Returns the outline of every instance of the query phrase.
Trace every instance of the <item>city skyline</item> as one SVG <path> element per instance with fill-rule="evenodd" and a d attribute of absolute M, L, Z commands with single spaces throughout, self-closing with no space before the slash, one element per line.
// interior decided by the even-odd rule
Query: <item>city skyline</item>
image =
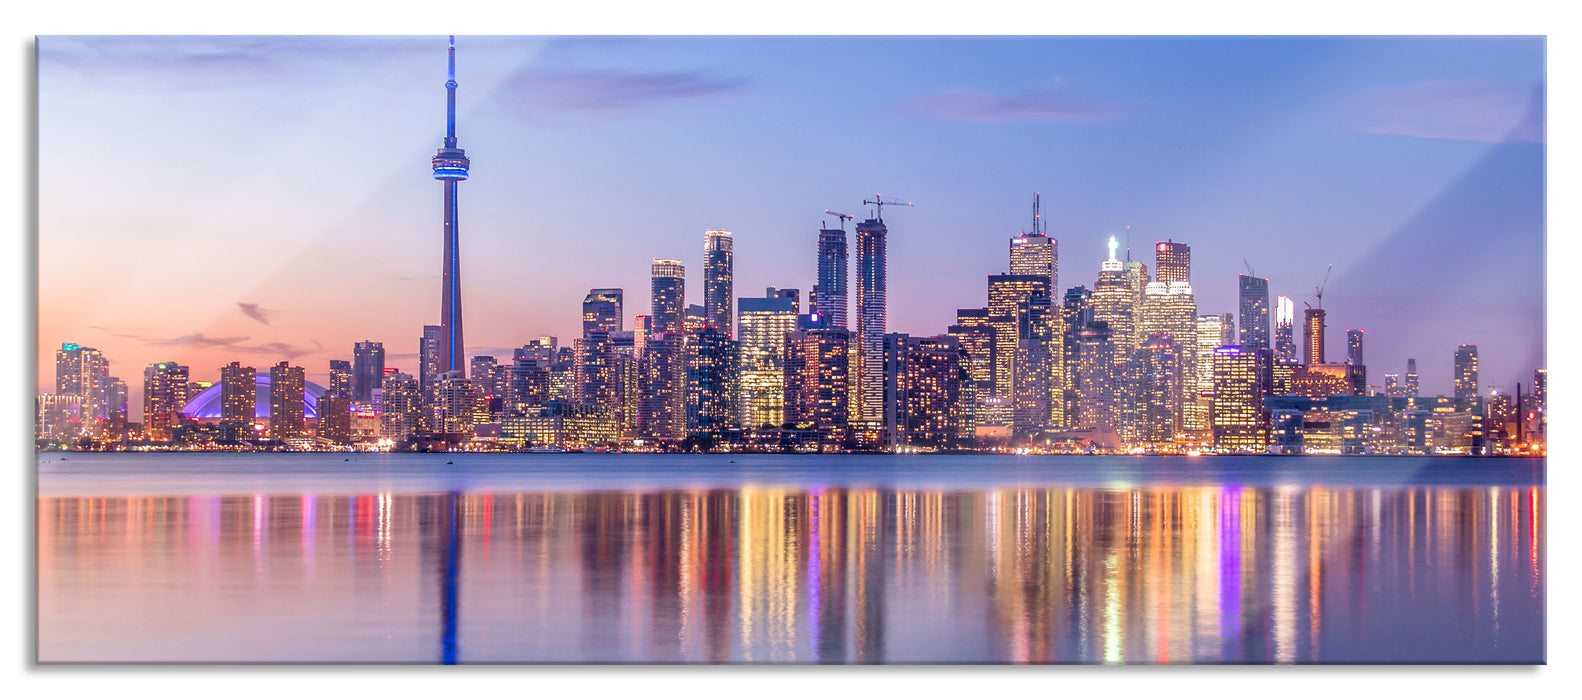
<path fill-rule="evenodd" d="M 674 258 L 690 269 L 693 290 L 704 289 L 698 234 L 706 230 L 732 230 L 735 238 L 737 298 L 761 287 L 812 289 L 815 284 L 819 230 L 835 217 L 820 213 L 826 207 L 858 214 L 867 211 L 852 204 L 894 184 L 918 206 L 886 222 L 889 226 L 887 332 L 942 334 L 959 309 L 982 305 L 982 277 L 1008 272 L 1004 241 L 1030 230 L 1033 191 L 1045 201 L 1044 222 L 1059 244 L 1060 287 L 1092 286 L 1109 236 L 1131 233 L 1134 259 L 1148 263 L 1155 241 L 1188 243 L 1195 250 L 1193 285 L 1200 313 L 1238 312 L 1232 277 L 1247 256 L 1259 277 L 1268 277 L 1270 293 L 1311 300 L 1310 290 L 1319 284 L 1318 266 L 1336 263 L 1323 307 L 1336 330 L 1372 328 L 1368 355 L 1378 376 L 1401 369 L 1409 356 L 1422 362 L 1423 394 L 1450 394 L 1451 355 L 1463 343 L 1482 347 L 1483 388 L 1523 381 L 1542 365 L 1542 119 L 1499 99 L 1521 94 L 1511 75 L 1536 79 L 1528 96 L 1541 100 L 1543 69 L 1541 40 L 1108 40 L 1079 39 L 461 39 L 480 43 L 476 81 L 484 94 L 472 107 L 464 96 L 457 109 L 478 131 L 459 130 L 473 145 L 481 142 L 501 151 L 493 157 L 512 164 L 468 186 L 468 313 L 475 336 L 467 357 L 506 354 L 533 337 L 560 336 L 568 346 L 580 319 L 578 300 L 595 287 L 628 289 L 627 309 L 642 309 L 646 275 L 626 270 L 654 258 Z M 553 262 L 575 247 L 546 227 L 503 242 L 499 225 L 507 218 L 505 204 L 547 175 L 512 180 L 510 168 L 522 166 L 503 138 L 496 110 L 505 84 L 552 100 L 517 126 L 563 134 L 569 114 L 591 133 L 617 132 L 646 120 L 681 129 L 681 139 L 656 139 L 649 150 L 623 153 L 640 163 L 667 148 L 684 148 L 687 127 L 700 128 L 705 107 L 728 110 L 763 99 L 763 82 L 739 78 L 733 83 L 706 71 L 660 74 L 577 72 L 563 66 L 589 60 L 591 44 L 618 58 L 658 51 L 674 61 L 700 61 L 697 45 L 762 41 L 781 52 L 787 44 L 840 45 L 878 61 L 870 44 L 953 44 L 1015 54 L 1029 43 L 1061 48 L 1073 66 L 1087 53 L 1108 54 L 1117 44 L 1141 44 L 1148 54 L 1195 53 L 1204 66 L 1229 60 L 1254 45 L 1297 65 L 1327 51 L 1330 68 L 1370 53 L 1416 54 L 1419 61 L 1463 42 L 1482 62 L 1462 56 L 1460 65 L 1394 66 L 1384 74 L 1427 77 L 1393 94 L 1413 104 L 1442 98 L 1487 109 L 1474 123 L 1425 125 L 1420 119 L 1356 128 L 1340 136 L 1302 124 L 1295 130 L 1312 138 L 1313 134 L 1357 142 L 1352 154 L 1402 161 L 1392 166 L 1362 158 L 1372 193 L 1350 192 L 1351 207 L 1345 201 L 1270 214 L 1276 223 L 1315 219 L 1311 227 L 1339 226 L 1325 239 L 1345 251 L 1294 255 L 1271 248 L 1268 240 L 1246 240 L 1249 217 L 1225 213 L 1227 193 L 1161 207 L 1157 197 L 1105 182 L 1106 177 L 1140 176 L 1157 187 L 1182 165 L 1156 162 L 1161 173 L 1116 170 L 1083 180 L 1081 166 L 1065 167 L 1057 160 L 1002 178 L 994 188 L 973 176 L 929 171 L 930 177 L 903 174 L 920 166 L 901 150 L 911 138 L 888 144 L 890 159 L 869 168 L 851 160 L 853 173 L 835 173 L 809 162 L 799 177 L 784 154 L 776 162 L 779 182 L 823 181 L 815 189 L 781 195 L 748 177 L 726 189 L 747 194 L 723 196 L 704 179 L 681 189 L 666 205 L 649 212 L 641 205 L 654 195 L 641 191 L 635 200 L 589 185 L 594 201 L 614 206 L 598 211 L 570 207 L 595 222 L 624 221 L 634 234 L 596 223 L 588 230 L 617 232 L 609 248 L 579 265 Z M 373 188 L 361 183 L 358 207 L 380 222 L 400 213 L 387 238 L 355 225 L 362 233 L 330 241 L 326 229 L 316 239 L 278 233 L 280 241 L 254 240 L 250 251 L 221 236 L 199 240 L 192 229 L 205 215 L 204 207 L 182 209 L 168 231 L 139 222 L 158 197 L 128 202 L 99 179 L 131 163 L 115 157 L 152 147 L 165 137 L 135 131 L 119 149 L 106 141 L 121 133 L 101 123 L 81 123 L 85 100 L 129 100 L 133 108 L 119 128 L 136 128 L 138 118 L 167 112 L 209 94 L 190 90 L 240 80 L 244 97 L 256 98 L 298 60 L 298 70 L 335 54 L 402 68 L 436 39 L 92 39 L 86 51 L 81 40 L 44 38 L 40 40 L 40 391 L 49 391 L 55 348 L 60 341 L 98 348 L 117 365 L 112 375 L 136 376 L 136 367 L 169 361 L 192 367 L 193 379 L 218 380 L 219 366 L 237 360 L 263 369 L 281 359 L 307 368 L 309 380 L 326 385 L 330 360 L 351 359 L 350 345 L 363 339 L 384 343 L 387 366 L 417 375 L 417 330 L 439 320 L 433 314 L 433 187 L 401 167 Z M 988 144 L 1001 149 L 1020 138 L 1039 148 L 1070 149 L 1073 163 L 1103 153 L 1085 153 L 1073 143 L 1128 135 L 1169 139 L 1155 112 L 1139 107 L 1136 87 L 1112 80 L 1107 88 L 1131 87 L 1132 103 L 1119 97 L 1097 99 L 1063 82 L 1015 94 L 953 89 L 899 100 L 882 88 L 872 105 L 905 105 L 905 110 L 870 110 L 865 119 L 960 138 L 954 145 Z M 414 116 L 394 111 L 369 131 L 402 133 L 387 143 L 432 142 L 434 76 L 415 65 L 413 90 L 388 90 L 387 98 L 416 104 Z M 282 215 L 269 188 L 288 184 L 270 179 L 267 168 L 252 175 L 247 183 L 264 189 L 226 189 L 220 203 L 232 209 L 206 215 L 257 215 L 266 220 Z M 184 68 L 198 73 L 166 103 L 138 102 L 138 81 Z M 129 230 L 168 244 L 172 239 L 189 246 L 161 256 L 154 244 L 111 256 Z M 535 199 L 507 229 L 554 217 L 557 206 Z M 282 283 L 285 272 L 259 277 L 257 267 L 302 263 L 291 294 Z M 499 77 L 500 55 L 535 54 L 512 77 Z M 1490 286 L 1470 290 L 1447 285 L 1481 266 Z M 346 127 L 348 116 L 321 109 L 314 122 L 329 133 Z M 160 43 L 208 50 L 171 57 L 137 52 Z M 308 211 L 335 211 L 337 190 L 308 197 Z M 1370 240 L 1354 229 L 1378 231 L 1389 214 L 1404 221 L 1380 241 Z M 1308 185 L 1343 191 L 1363 184 L 1332 175 Z M 1315 83 L 1331 92 L 1359 77 L 1341 71 Z M 122 262 L 128 284 L 113 292 L 103 283 L 117 278 L 106 265 Z M 582 145 L 583 155 L 603 161 L 622 147 Z M 84 153 L 79 141 L 64 142 L 85 129 L 104 152 Z M 92 214 L 71 206 L 68 198 L 98 192 Z M 119 222 L 111 234 L 83 229 L 96 216 Z M 169 292 L 203 282 L 223 289 L 188 296 Z M 1237 221 L 1241 229 L 1229 235 L 1203 229 L 1215 221 Z M 1461 69 L 1475 85 L 1445 86 L 1445 75 Z M 366 165 L 342 160 L 327 173 L 367 172 Z M 301 172 L 303 163 L 276 152 L 268 161 Z M 1322 245 L 1300 226 L 1282 228 L 1306 244 Z M 1224 92 L 1197 106 L 1212 114 L 1229 98 Z M 200 136 L 216 136 L 217 122 L 190 122 Z M 405 162 L 369 139 L 382 164 Z M 964 68 L 957 79 L 1009 80 Z M 219 152 L 250 149 L 235 141 L 209 142 Z M 97 155 L 106 166 L 83 175 L 84 161 Z M 69 249 L 105 251 L 104 260 L 69 254 Z M 79 91 L 98 80 L 106 90 L 92 98 Z M 209 258 L 217 252 L 242 257 L 227 266 Z M 742 162 L 762 160 L 751 156 L 756 144 L 736 150 Z M 410 135 L 399 127 L 414 119 L 427 125 Z M 1268 165 L 1251 156 L 1242 171 L 1258 171 Z M 957 163 L 978 161 L 942 145 Z M 1388 177 L 1418 171 L 1406 186 Z M 152 194 L 128 183 L 125 197 Z M 648 223 L 634 209 L 674 223 Z M 1245 197 L 1263 209 L 1276 208 L 1265 198 Z M 1327 354 L 1342 356 L 1331 331 Z M 249 164 L 238 153 L 231 166 L 246 171 Z M 109 66 L 113 56 L 143 59 Z M 132 406 L 140 406 L 141 385 L 133 388 Z M 387 90 L 379 80 L 357 90 Z M 831 129 L 832 139 L 861 129 Z M 1431 203 L 1414 208 L 1389 198 Z M 405 279 L 383 280 L 378 273 L 396 272 Z M 1503 188 L 1483 186 L 1490 178 L 1508 183 Z M 125 304 L 138 304 L 142 314 L 127 314 Z M 704 300 L 696 290 L 682 306 Z M 544 189 L 564 195 L 564 182 Z M 1253 71 L 1232 76 L 1257 82 Z M 179 163 L 148 164 L 150 168 L 179 167 Z M 211 117 L 227 110 L 211 103 Z"/>

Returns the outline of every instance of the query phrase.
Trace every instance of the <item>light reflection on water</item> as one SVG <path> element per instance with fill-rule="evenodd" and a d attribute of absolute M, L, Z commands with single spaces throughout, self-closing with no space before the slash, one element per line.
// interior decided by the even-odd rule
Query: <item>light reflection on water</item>
<path fill-rule="evenodd" d="M 440 492 L 276 493 L 168 496 L 44 496 L 38 499 L 39 659 L 51 661 L 757 662 L 889 663 L 934 662 L 1084 663 L 1539 662 L 1543 661 L 1543 486 L 1142 485 L 1121 487 L 1037 485 L 962 488 L 737 486 Z"/>

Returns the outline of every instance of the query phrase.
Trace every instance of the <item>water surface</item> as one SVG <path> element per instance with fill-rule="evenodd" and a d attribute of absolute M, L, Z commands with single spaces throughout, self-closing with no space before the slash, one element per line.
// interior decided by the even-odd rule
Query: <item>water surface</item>
<path fill-rule="evenodd" d="M 1542 662 L 1544 658 L 1544 463 L 1540 460 L 1413 458 L 1157 458 L 984 456 L 80 454 L 45 453 L 38 457 L 38 657 L 43 662 L 166 661 L 289 662 L 1213 663 Z"/>

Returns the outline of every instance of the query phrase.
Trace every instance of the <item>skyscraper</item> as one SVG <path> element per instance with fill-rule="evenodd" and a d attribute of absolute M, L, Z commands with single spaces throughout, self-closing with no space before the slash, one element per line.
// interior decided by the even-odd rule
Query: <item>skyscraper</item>
<path fill-rule="evenodd" d="M 596 288 L 589 290 L 582 304 L 582 327 L 583 331 L 594 330 L 602 330 L 612 333 L 624 330 L 623 305 L 624 290 L 620 288 Z"/>
<path fill-rule="evenodd" d="M 350 402 L 349 398 L 329 393 L 319 398 L 317 407 L 315 435 L 319 438 L 338 445 L 350 444 L 352 440 Z"/>
<path fill-rule="evenodd" d="M 1247 275 L 1238 275 L 1240 308 L 1240 345 L 1247 349 L 1261 348 L 1270 349 L 1270 310 L 1268 280 Z"/>
<path fill-rule="evenodd" d="M 432 160 L 433 177 L 443 183 L 444 201 L 444 259 L 442 271 L 442 306 L 437 363 L 441 373 L 466 372 L 459 253 L 457 189 L 459 182 L 467 179 L 470 161 L 463 150 L 459 148 L 456 136 L 455 102 L 457 83 L 455 79 L 455 43 L 452 35 L 448 51 L 447 108 L 447 130 L 443 144 Z"/>
<path fill-rule="evenodd" d="M 1310 365 L 1325 364 L 1325 310 L 1320 308 L 1305 308 L 1304 333 L 1305 364 Z"/>
<path fill-rule="evenodd" d="M 99 350 L 65 342 L 56 354 L 56 395 L 77 397 L 82 431 L 91 434 L 100 434 L 99 422 L 109 417 L 108 384 L 108 362 Z"/>
<path fill-rule="evenodd" d="M 1091 297 L 1094 323 L 1103 322 L 1109 332 L 1109 340 L 1114 344 L 1116 357 L 1129 357 L 1134 344 L 1135 329 L 1134 316 L 1140 291 L 1134 289 L 1123 262 L 1116 258 L 1118 243 L 1115 237 L 1111 236 L 1108 242 L 1109 257 L 1103 263 Z"/>
<path fill-rule="evenodd" d="M 737 376 L 736 365 L 738 353 L 738 343 L 731 340 L 723 329 L 710 325 L 706 325 L 689 334 L 687 344 L 687 420 L 689 433 L 717 434 L 737 424 L 737 416 L 733 414 L 733 382 Z"/>
<path fill-rule="evenodd" d="M 286 361 L 281 361 L 272 367 L 270 373 L 270 436 L 272 440 L 287 441 L 303 436 L 305 432 L 305 368 L 297 366 L 292 366 Z"/>
<path fill-rule="evenodd" d="M 1354 365 L 1364 365 L 1363 352 L 1364 329 L 1349 329 L 1346 331 L 1348 348 L 1347 363 Z"/>
<path fill-rule="evenodd" d="M 786 335 L 796 330 L 796 300 L 792 297 L 779 295 L 770 287 L 763 298 L 742 297 L 738 301 L 740 342 L 739 382 L 741 425 L 745 428 L 757 428 L 765 424 L 777 427 L 784 423 L 784 367 Z"/>
<path fill-rule="evenodd" d="M 856 412 L 863 421 L 881 421 L 884 416 L 884 338 L 887 326 L 886 283 L 886 241 L 888 229 L 881 218 L 866 219 L 856 226 L 857 264 L 856 295 L 857 299 L 855 337 L 857 366 L 854 374 L 858 398 Z"/>
<path fill-rule="evenodd" d="M 1174 344 L 1174 350 L 1167 350 L 1155 342 L 1145 370 L 1168 371 L 1180 384 L 1167 395 L 1173 403 L 1165 409 L 1172 418 L 1171 436 L 1202 424 L 1197 398 L 1198 317 L 1195 300 L 1190 282 L 1178 281 L 1166 283 L 1155 281 L 1147 285 L 1141 309 L 1140 330 L 1146 344 L 1161 339 Z"/>
<path fill-rule="evenodd" d="M 841 438 L 848 422 L 849 410 L 848 366 L 850 332 L 841 326 L 792 331 L 787 337 L 784 370 L 784 421 L 793 425 L 807 426 L 819 431 L 823 440 L 836 441 Z"/>
<path fill-rule="evenodd" d="M 1052 293 L 1057 287 L 1057 256 L 1055 240 L 1040 232 L 1026 233 L 1010 238 L 1009 257 L 1009 270 L 1011 275 L 1023 276 L 1028 275 L 1042 277 L 1048 281 L 1048 288 Z"/>
<path fill-rule="evenodd" d="M 1136 439 L 1142 442 L 1157 444 L 1170 442 L 1185 429 L 1184 408 L 1189 405 L 1185 398 L 1189 383 L 1186 369 L 1188 358 L 1195 355 L 1195 348 L 1185 349 L 1169 334 L 1153 334 L 1135 350 L 1127 369 L 1131 379 L 1126 388 L 1131 394 L 1130 400 L 1134 404 L 1138 421 Z"/>
<path fill-rule="evenodd" d="M 848 297 L 847 242 L 845 229 L 823 229 L 819 231 L 817 258 L 817 283 L 810 298 L 810 313 L 814 313 L 821 317 L 820 323 L 827 328 L 848 328 Z"/>
<path fill-rule="evenodd" d="M 1297 360 L 1297 348 L 1294 338 L 1294 304 L 1289 297 L 1281 295 L 1277 297 L 1275 332 L 1275 346 L 1276 360 L 1291 361 Z"/>
<path fill-rule="evenodd" d="M 229 423 L 238 426 L 251 426 L 255 418 L 257 395 L 256 368 L 242 365 L 238 362 L 233 362 L 221 368 L 221 419 L 223 423 Z"/>
<path fill-rule="evenodd" d="M 1180 243 L 1170 240 L 1156 243 L 1155 250 L 1156 256 L 1155 281 L 1167 284 L 1181 282 L 1190 284 L 1191 279 L 1190 270 L 1190 247 L 1185 243 Z"/>
<path fill-rule="evenodd" d="M 443 367 L 443 347 L 445 330 L 443 326 L 425 325 L 420 339 L 418 352 L 419 368 L 418 376 L 426 405 L 433 401 L 433 391 L 439 380 L 446 373 Z"/>
<path fill-rule="evenodd" d="M 1454 360 L 1454 394 L 1456 399 L 1467 399 L 1476 397 L 1478 393 L 1478 346 L 1474 344 L 1464 344 L 1457 347 Z"/>
<path fill-rule="evenodd" d="M 899 333 L 885 335 L 885 354 L 884 421 L 890 443 L 896 445 L 916 445 L 943 446 L 962 436 L 963 413 L 960 409 L 962 384 L 968 381 L 955 340 L 949 336 L 915 337 Z"/>
<path fill-rule="evenodd" d="M 1194 371 L 1195 377 L 1188 382 L 1193 388 L 1187 391 L 1188 397 L 1183 401 L 1196 401 L 1196 408 L 1185 412 L 1185 428 L 1189 431 L 1209 431 L 1212 427 L 1212 414 L 1214 390 L 1214 366 L 1215 350 L 1221 346 L 1233 344 L 1234 331 L 1230 313 L 1201 315 L 1196 318 L 1196 353 Z"/>
<path fill-rule="evenodd" d="M 1267 380 L 1273 373 L 1269 371 L 1270 355 L 1266 348 L 1249 348 L 1232 345 L 1215 349 L 1214 370 L 1213 433 L 1215 448 L 1238 452 L 1263 452 L 1268 444 L 1269 425 L 1266 414 L 1263 410 L 1263 397 L 1268 394 Z"/>
<path fill-rule="evenodd" d="M 643 350 L 645 363 L 643 372 L 644 388 L 641 399 L 640 418 L 643 435 L 655 439 L 682 439 L 686 428 L 686 361 L 684 344 L 685 268 L 678 260 L 654 259 L 651 266 L 651 314 L 648 318 L 648 331 Z"/>
<path fill-rule="evenodd" d="M 393 370 L 382 376 L 382 411 L 380 415 L 382 436 L 391 439 L 399 439 L 427 431 L 427 418 L 423 408 L 424 402 L 419 381 L 410 375 Z"/>
<path fill-rule="evenodd" d="M 382 386 L 384 375 L 384 350 L 381 342 L 363 341 L 354 344 L 352 399 L 359 404 L 368 407 L 372 402 L 373 390 Z"/>
<path fill-rule="evenodd" d="M 173 362 L 149 364 L 145 369 L 143 426 L 147 440 L 159 442 L 168 441 L 173 437 L 173 429 L 180 425 L 182 417 L 180 410 L 188 401 L 188 368 Z"/>
<path fill-rule="evenodd" d="M 1049 294 L 1049 278 L 1045 275 L 1002 275 L 988 275 L 987 282 L 988 312 L 988 324 L 995 332 L 993 396 L 1009 401 L 1015 398 L 1015 361 L 1019 344 L 1018 311 L 1032 296 L 1041 295 L 1047 301 Z M 1041 323 L 1049 323 L 1046 318 Z"/>
<path fill-rule="evenodd" d="M 1415 358 L 1409 358 L 1407 364 L 1407 371 L 1405 376 L 1403 389 L 1406 396 L 1418 396 L 1420 388 L 1419 377 L 1417 370 Z"/>
<path fill-rule="evenodd" d="M 1080 346 L 1077 367 L 1077 415 L 1074 427 L 1088 429 L 1098 433 L 1115 433 L 1117 426 L 1118 373 L 1116 367 L 1116 345 L 1113 341 L 1113 335 L 1107 323 L 1101 320 L 1095 320 L 1080 333 Z"/>
<path fill-rule="evenodd" d="M 344 360 L 329 360 L 329 382 L 328 393 L 336 395 L 351 400 L 353 393 L 353 372 L 351 362 Z"/>
<path fill-rule="evenodd" d="M 727 337 L 733 337 L 732 318 L 733 267 L 732 233 L 723 230 L 709 230 L 705 232 L 704 261 L 704 302 L 706 323 L 723 331 Z"/>

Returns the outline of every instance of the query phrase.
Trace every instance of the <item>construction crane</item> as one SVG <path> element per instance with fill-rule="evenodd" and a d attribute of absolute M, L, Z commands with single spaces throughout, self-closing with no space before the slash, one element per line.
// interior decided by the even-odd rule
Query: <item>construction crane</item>
<path fill-rule="evenodd" d="M 1315 293 L 1318 303 L 1318 308 L 1322 310 L 1322 299 L 1324 290 L 1327 286 L 1327 281 L 1334 264 L 1330 264 L 1326 270 L 1326 274 L 1320 285 L 1315 288 Z"/>
<path fill-rule="evenodd" d="M 841 230 L 844 230 L 844 224 L 846 220 L 855 218 L 854 216 L 841 213 L 826 209 L 824 212 L 831 215 L 837 216 L 840 222 Z"/>
<path fill-rule="evenodd" d="M 877 219 L 882 222 L 882 207 L 886 205 L 899 206 L 914 206 L 913 202 L 886 201 L 882 200 L 882 194 L 878 194 L 875 200 L 863 200 L 863 204 L 868 205 L 875 205 L 877 208 Z"/>
<path fill-rule="evenodd" d="M 1248 277 L 1256 277 L 1255 273 L 1249 262 L 1245 258 L 1243 259 L 1244 265 L 1248 272 Z"/>

